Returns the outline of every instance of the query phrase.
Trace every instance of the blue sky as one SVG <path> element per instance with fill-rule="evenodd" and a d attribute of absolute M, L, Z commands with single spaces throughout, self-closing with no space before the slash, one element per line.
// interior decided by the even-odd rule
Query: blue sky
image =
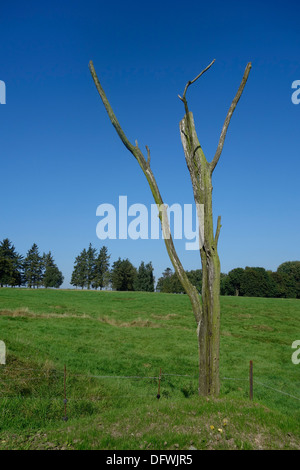
<path fill-rule="evenodd" d="M 51 250 L 65 277 L 64 287 L 68 287 L 75 256 L 91 242 L 95 247 L 107 246 L 113 260 L 128 257 L 137 267 L 141 261 L 152 261 L 157 278 L 170 263 L 162 240 L 99 240 L 96 235 L 96 208 L 103 203 L 118 204 L 118 195 L 127 195 L 129 205 L 140 202 L 150 208 L 152 196 L 137 162 L 122 145 L 109 121 L 91 78 L 87 63 L 92 60 L 113 108 L 128 138 L 133 142 L 137 139 L 141 148 L 150 146 L 152 168 L 166 204 L 190 204 L 194 200 L 179 133 L 179 123 L 185 111 L 177 95 L 183 92 L 186 82 L 194 77 L 215 58 L 215 65 L 188 90 L 189 108 L 193 111 L 199 139 L 208 160 L 213 158 L 226 114 L 239 85 L 247 62 L 253 62 L 250 77 L 230 124 L 223 152 L 213 177 L 214 215 L 223 217 L 219 245 L 222 272 L 227 272 L 235 267 L 260 266 L 274 270 L 284 261 L 300 259 L 299 240 L 300 225 L 299 218 L 299 140 L 300 106 L 292 103 L 292 82 L 300 79 L 299 48 L 300 44 L 299 1 L 215 1 L 209 2 L 189 0 L 188 5 L 178 1 L 55 1 L 49 2 L 29 1 L 0 2 L 0 79 L 6 83 L 6 105 L 0 105 L 0 202 L 0 239 L 8 237 L 23 255 L 35 241 L 42 252 Z M 200 268 L 199 252 L 184 250 L 184 241 L 177 241 L 176 247 L 186 269 Z"/>

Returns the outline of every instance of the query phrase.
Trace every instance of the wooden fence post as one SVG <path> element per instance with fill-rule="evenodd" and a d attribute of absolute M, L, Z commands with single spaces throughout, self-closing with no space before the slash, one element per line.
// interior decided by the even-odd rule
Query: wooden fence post
<path fill-rule="evenodd" d="M 63 419 L 64 421 L 68 421 L 67 412 L 67 405 L 66 388 L 66 365 L 64 365 L 64 410 L 65 414 Z"/>
<path fill-rule="evenodd" d="M 249 397 L 252 402 L 253 398 L 253 362 L 254 361 L 250 360 L 249 375 L 249 384 L 250 386 Z"/>
<path fill-rule="evenodd" d="M 157 399 L 161 398 L 160 397 L 160 390 L 161 376 L 161 367 L 160 369 L 159 379 L 158 386 L 158 390 Z"/>

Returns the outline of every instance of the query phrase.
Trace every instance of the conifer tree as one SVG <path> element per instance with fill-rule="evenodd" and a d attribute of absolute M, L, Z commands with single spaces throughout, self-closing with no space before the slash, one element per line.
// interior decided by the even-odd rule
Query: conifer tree
<path fill-rule="evenodd" d="M 45 288 L 51 287 L 54 288 L 59 288 L 63 282 L 64 278 L 61 271 L 60 271 L 55 263 L 52 255 L 50 250 L 50 252 L 48 253 L 43 255 L 43 265 L 44 269 L 43 278 L 43 284 Z"/>
<path fill-rule="evenodd" d="M 86 252 L 86 285 L 89 290 L 91 286 L 93 282 L 95 271 L 95 267 L 96 249 L 92 247 L 92 245 L 90 242 L 88 250 Z"/>
<path fill-rule="evenodd" d="M 20 286 L 22 283 L 23 257 L 17 253 L 14 246 L 8 238 L 5 238 L 0 244 L 0 286 L 2 287 L 5 285 L 14 287 L 15 286 Z"/>
<path fill-rule="evenodd" d="M 173 273 L 172 269 L 168 267 L 162 274 L 162 276 L 158 279 L 157 288 L 156 286 L 157 291 L 167 293 L 171 293 L 172 291 L 171 281 L 173 274 Z"/>
<path fill-rule="evenodd" d="M 35 242 L 29 250 L 28 249 L 27 255 L 24 261 L 24 278 L 25 282 L 29 288 L 35 287 L 38 288 L 42 284 L 43 266 L 43 258 L 40 256 L 37 244 Z"/>
<path fill-rule="evenodd" d="M 111 276 L 112 284 L 113 288 L 119 291 L 134 291 L 134 285 L 136 274 L 136 269 L 128 259 L 121 260 L 121 257 L 113 263 Z"/>
<path fill-rule="evenodd" d="M 101 289 L 107 286 L 109 282 L 109 277 L 110 255 L 108 255 L 108 251 L 107 247 L 103 246 L 100 250 L 98 255 L 95 260 L 92 287 L 96 289 L 99 287 Z"/>
<path fill-rule="evenodd" d="M 152 263 L 151 262 L 145 265 L 144 261 L 142 261 L 138 269 L 137 274 L 134 285 L 134 290 L 139 291 L 154 292 L 154 280 Z"/>
<path fill-rule="evenodd" d="M 74 285 L 77 289 L 77 287 L 81 287 L 82 289 L 87 286 L 87 253 L 86 249 L 83 249 L 79 256 L 77 256 L 75 260 L 74 267 L 71 279 L 71 285 Z"/>

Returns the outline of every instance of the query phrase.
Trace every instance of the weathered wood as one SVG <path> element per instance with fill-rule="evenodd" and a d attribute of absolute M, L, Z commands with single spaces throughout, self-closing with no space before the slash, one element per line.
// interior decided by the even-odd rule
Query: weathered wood
<path fill-rule="evenodd" d="M 210 165 L 207 161 L 201 147 L 196 132 L 193 116 L 191 112 L 183 118 L 180 124 L 180 132 L 186 160 L 190 174 L 194 193 L 195 204 L 204 204 L 204 220 L 199 220 L 199 226 L 204 224 L 204 236 L 203 245 L 200 251 L 202 266 L 202 315 L 201 322 L 197 330 L 199 349 L 199 395 L 218 395 L 220 386 L 219 379 L 219 347 L 220 325 L 220 303 L 219 299 L 220 281 L 220 263 L 217 250 L 217 244 L 220 228 L 220 217 L 218 225 L 216 237 L 214 236 L 213 223 L 212 198 L 212 187 Z"/>
<path fill-rule="evenodd" d="M 186 113 L 180 124 L 180 132 L 187 165 L 189 170 L 194 194 L 195 204 L 204 204 L 204 221 L 199 220 L 199 226 L 204 223 L 204 236 L 203 245 L 200 251 L 202 267 L 202 303 L 201 320 L 198 324 L 197 330 L 199 349 L 199 395 L 218 395 L 220 390 L 219 365 L 220 321 L 220 262 L 217 249 L 221 226 L 221 216 L 218 217 L 216 232 L 214 236 L 212 201 L 212 174 L 220 158 L 229 124 L 233 113 L 245 87 L 251 68 L 251 63 L 247 64 L 242 81 L 229 109 L 223 127 L 216 153 L 210 164 L 206 159 L 197 136 L 193 116 L 189 110 L 186 95 L 189 86 L 193 83 L 206 71 L 213 65 L 214 61 L 193 80 L 187 83 L 182 97 L 178 97 L 183 101 Z"/>
<path fill-rule="evenodd" d="M 249 397 L 252 402 L 253 399 L 253 362 L 251 359 L 249 366 Z"/>
<path fill-rule="evenodd" d="M 184 90 L 182 97 L 178 95 L 185 107 L 185 115 L 180 124 L 180 133 L 186 160 L 191 179 L 196 206 L 202 205 L 204 209 L 204 220 L 200 220 L 200 211 L 197 211 L 200 227 L 204 226 L 203 232 L 204 236 L 203 245 L 200 249 L 202 268 L 202 296 L 201 300 L 196 288 L 189 280 L 176 252 L 170 230 L 167 211 L 157 185 L 156 180 L 150 167 L 150 149 L 146 146 L 147 160 L 139 148 L 137 141 L 135 146 L 128 140 L 113 111 L 97 76 L 92 61 L 89 66 L 95 84 L 112 124 L 124 145 L 137 160 L 147 180 L 156 204 L 159 209 L 159 216 L 161 223 L 167 252 L 177 275 L 185 291 L 189 296 L 197 326 L 197 333 L 199 349 L 199 394 L 205 396 L 210 395 L 217 396 L 220 390 L 219 367 L 220 317 L 220 262 L 217 250 L 217 246 L 221 227 L 221 219 L 219 215 L 215 235 L 213 225 L 212 196 L 212 174 L 220 158 L 230 120 L 243 91 L 251 68 L 251 63 L 247 65 L 241 84 L 227 114 L 216 153 L 211 163 L 207 161 L 197 137 L 193 116 L 189 110 L 186 95 L 188 88 L 192 84 L 213 65 L 213 61 L 193 80 L 188 82 Z"/>

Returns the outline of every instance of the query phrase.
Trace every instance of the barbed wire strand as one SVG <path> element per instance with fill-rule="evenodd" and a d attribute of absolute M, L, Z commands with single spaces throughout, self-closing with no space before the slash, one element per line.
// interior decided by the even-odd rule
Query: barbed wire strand
<path fill-rule="evenodd" d="M 257 384 L 269 389 L 270 389 L 278 393 L 280 393 L 288 396 L 300 401 L 300 397 L 297 397 L 286 392 L 284 392 L 280 390 L 274 388 L 262 383 L 255 380 L 254 383 L 255 384 Z"/>
<path fill-rule="evenodd" d="M 30 371 L 37 371 L 43 374 L 42 376 L 38 377 L 26 377 L 6 378 L 2 377 L 0 378 L 1 382 L 20 380 L 21 381 L 38 381 L 44 378 L 49 379 L 53 379 L 53 374 L 51 377 L 51 372 L 55 374 L 56 373 L 63 373 L 65 372 L 56 369 L 52 370 L 47 370 L 43 372 L 39 369 L 28 368 L 24 369 L 16 368 L 12 371 L 21 371 L 25 372 Z M 69 373 L 68 376 L 71 377 L 82 377 L 86 378 L 107 379 L 126 379 L 157 380 L 160 378 L 157 376 L 116 376 L 85 374 L 79 374 Z M 279 393 L 300 401 L 300 397 L 298 397 L 287 392 L 282 391 L 265 384 L 256 380 L 255 379 L 254 383 Z M 197 377 L 196 375 L 180 374 L 166 374 L 162 373 L 160 377 L 184 377 L 193 378 Z M 242 381 L 246 382 L 249 379 L 243 378 L 227 377 L 223 377 L 222 380 L 227 380 Z M 5 369 L 4 368 L 5 372 L 10 372 L 10 369 Z"/>
<path fill-rule="evenodd" d="M 151 377 L 147 376 L 104 376 L 89 374 L 83 374 L 73 373 L 69 372 L 67 376 L 79 376 L 83 377 L 100 378 L 146 378 L 153 379 L 153 378 L 157 379 L 160 377 L 156 376 Z M 51 369 L 43 371 L 40 370 L 42 369 L 26 368 L 15 368 L 11 370 L 6 368 L 7 369 L 2 369 L 5 371 L 3 372 L 20 371 L 26 372 L 29 371 L 37 371 L 43 374 L 50 375 L 48 374 L 59 373 L 64 374 L 64 370 L 55 369 Z M 168 376 L 189 377 L 198 377 L 197 375 L 181 374 L 168 374 L 162 373 L 161 376 Z"/>

